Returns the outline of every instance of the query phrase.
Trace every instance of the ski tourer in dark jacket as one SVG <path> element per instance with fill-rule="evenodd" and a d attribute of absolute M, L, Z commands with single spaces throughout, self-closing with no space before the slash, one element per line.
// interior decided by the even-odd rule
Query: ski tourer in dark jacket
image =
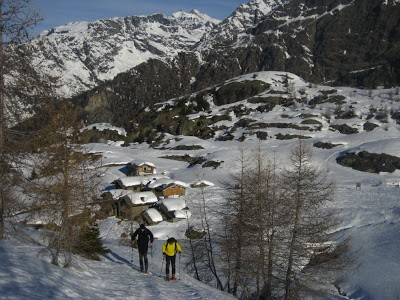
<path fill-rule="evenodd" d="M 143 272 L 147 273 L 148 271 L 148 260 L 147 256 L 149 244 L 150 242 L 150 246 L 152 246 L 153 240 L 153 236 L 152 232 L 148 229 L 146 228 L 144 224 L 141 224 L 139 228 L 133 233 L 131 237 L 132 243 L 136 238 L 137 236 L 137 243 L 139 255 L 140 266 L 141 272 Z"/>

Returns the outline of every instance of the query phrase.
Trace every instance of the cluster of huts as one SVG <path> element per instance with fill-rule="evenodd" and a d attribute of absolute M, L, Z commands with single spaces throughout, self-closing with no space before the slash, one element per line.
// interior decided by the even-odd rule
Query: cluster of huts
<path fill-rule="evenodd" d="M 112 210 L 111 214 L 122 219 L 134 220 L 152 225 L 165 220 L 173 222 L 190 217 L 190 212 L 185 203 L 184 196 L 189 185 L 181 181 L 174 180 L 167 176 L 162 174 L 156 174 L 156 169 L 155 165 L 149 162 L 144 162 L 135 160 L 127 163 L 127 176 L 118 179 L 112 182 L 113 188 L 109 189 L 102 194 L 103 199 L 112 203 Z"/>

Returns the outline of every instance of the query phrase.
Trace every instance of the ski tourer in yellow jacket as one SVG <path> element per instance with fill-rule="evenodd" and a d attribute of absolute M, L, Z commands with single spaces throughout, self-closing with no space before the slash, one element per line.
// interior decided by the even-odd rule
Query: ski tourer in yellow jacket
<path fill-rule="evenodd" d="M 176 254 L 178 251 L 180 255 L 182 253 L 182 249 L 180 245 L 177 240 L 173 238 L 170 238 L 163 244 L 162 249 L 163 256 L 165 256 L 166 264 L 166 280 L 169 281 L 170 279 L 170 275 L 169 277 L 170 271 L 170 264 L 172 268 L 172 280 L 176 280 L 175 274 L 176 270 L 175 262 L 176 260 Z"/>
<path fill-rule="evenodd" d="M 171 256 L 175 256 L 177 252 L 182 253 L 182 249 L 181 246 L 176 239 L 172 238 L 170 238 L 163 244 L 162 249 L 163 256 L 164 255 Z"/>

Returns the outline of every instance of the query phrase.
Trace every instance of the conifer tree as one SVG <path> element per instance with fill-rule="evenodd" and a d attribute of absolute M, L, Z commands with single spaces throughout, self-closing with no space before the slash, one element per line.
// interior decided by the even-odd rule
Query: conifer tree
<path fill-rule="evenodd" d="M 84 225 L 81 233 L 78 239 L 78 241 L 74 248 L 75 248 L 74 252 L 82 255 L 90 259 L 96 260 L 100 260 L 99 256 L 104 254 L 109 253 L 109 249 L 105 248 L 100 237 L 100 233 L 99 228 L 97 223 L 91 220 L 90 223 Z"/>

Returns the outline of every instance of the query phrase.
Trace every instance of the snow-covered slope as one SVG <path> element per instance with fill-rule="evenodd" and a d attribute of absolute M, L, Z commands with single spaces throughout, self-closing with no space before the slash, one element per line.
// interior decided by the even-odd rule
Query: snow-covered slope
<path fill-rule="evenodd" d="M 129 247 L 118 245 L 118 239 L 113 240 L 114 244 L 110 243 L 106 245 L 111 251 L 101 262 L 91 261 L 76 257 L 74 263 L 74 267 L 70 269 L 61 268 L 50 264 L 44 248 L 31 243 L 22 243 L 14 239 L 0 241 L 0 254 L 1 258 L 0 271 L 0 298 L 12 300 L 30 299 L 34 300 L 51 299 L 55 300 L 78 299 L 108 300 L 112 299 L 153 300 L 151 299 L 167 300 L 174 299 L 178 300 L 215 299 L 236 299 L 231 296 L 199 282 L 182 272 L 176 276 L 180 279 L 176 282 L 167 282 L 159 275 L 163 262 L 161 252 L 161 241 L 155 241 L 153 256 L 150 259 L 149 268 L 152 274 L 146 276 L 139 272 L 139 261 L 137 251 L 132 251 Z M 116 223 L 111 221 L 111 226 L 104 229 L 115 230 Z"/>
<path fill-rule="evenodd" d="M 366 151 L 373 153 L 383 153 L 400 157 L 400 126 L 395 118 L 400 108 L 400 98 L 399 89 L 362 90 L 345 87 L 335 88 L 310 84 L 295 75 L 282 72 L 261 72 L 234 78 L 231 82 L 244 82 L 254 79 L 270 84 L 274 94 L 263 92 L 259 95 L 260 100 L 276 96 L 287 97 L 286 77 L 293 83 L 292 96 L 297 95 L 299 102 L 293 106 L 277 105 L 270 111 L 257 110 L 261 103 L 246 100 L 224 105 L 211 105 L 209 110 L 188 115 L 194 121 L 202 116 L 209 119 L 228 113 L 231 118 L 219 121 L 217 137 L 234 128 L 232 140 L 221 141 L 216 138 L 202 139 L 192 136 L 166 134 L 157 149 L 144 144 L 133 143 L 126 147 L 120 140 L 85 145 L 88 152 L 103 154 L 103 163 L 105 167 L 102 178 L 102 188 L 109 188 L 115 179 L 125 176 L 121 167 L 133 159 L 151 162 L 157 167 L 158 173 L 168 173 L 173 179 L 188 183 L 196 182 L 200 179 L 215 184 L 204 189 L 204 198 L 209 209 L 212 231 L 216 232 L 221 223 L 216 215 L 219 205 L 223 204 L 223 186 L 221 179 L 238 169 L 239 146 L 249 151 L 259 146 L 270 157 L 275 157 L 279 165 L 284 164 L 291 147 L 296 143 L 297 139 L 278 139 L 276 134 L 299 135 L 310 137 L 307 141 L 312 145 L 318 142 L 330 143 L 335 146 L 329 149 L 314 147 L 315 162 L 328 176 L 336 181 L 337 189 L 333 199 L 325 208 L 333 211 L 342 221 L 334 231 L 336 240 L 351 239 L 351 251 L 360 267 L 337 275 L 337 281 L 326 283 L 331 294 L 323 299 L 397 299 L 399 294 L 400 228 L 400 171 L 375 173 L 363 172 L 339 165 L 335 159 L 343 153 Z M 85 299 L 171 299 L 171 294 L 176 299 L 230 299 L 230 296 L 199 283 L 186 274 L 182 267 L 189 255 L 188 247 L 184 248 L 180 272 L 180 280 L 175 286 L 168 285 L 157 276 L 163 273 L 163 263 L 160 253 L 160 246 L 169 236 L 174 236 L 185 244 L 186 221 L 174 223 L 164 222 L 149 227 L 157 238 L 149 266 L 154 276 L 143 277 L 138 272 L 138 259 L 136 250 L 131 250 L 121 236 L 131 230 L 129 222 L 121 222 L 113 217 L 100 221 L 101 238 L 112 253 L 104 257 L 101 262 L 87 261 L 76 257 L 75 266 L 72 270 L 57 268 L 51 265 L 47 256 L 43 256 L 42 247 L 28 243 L 18 243 L 13 238 L 0 242 L 0 295 L 10 299 L 62 299 L 79 297 Z M 192 213 L 189 224 L 201 229 L 198 189 L 189 187 L 186 197 L 182 197 Z M 203 158 L 221 163 L 218 167 L 212 168 L 199 164 L 189 167 L 189 163 L 166 158 L 186 155 Z M 235 125 L 240 118 L 251 119 L 254 124 L 269 124 L 288 123 L 310 128 L 270 126 L 249 128 Z M 344 134 L 330 126 L 344 124 L 357 129 L 358 133 Z M 378 119 L 372 112 L 386 110 L 392 113 L 387 120 Z M 354 110 L 354 115 L 348 119 L 340 118 L 340 111 Z M 261 140 L 257 138 L 257 131 L 268 132 L 267 139 Z M 377 125 L 373 130 L 365 130 L 363 125 L 367 122 Z M 318 99 L 326 100 L 314 105 L 309 101 L 301 102 L 302 97 L 307 100 Z M 174 105 L 175 99 L 163 104 L 170 109 Z M 178 150 L 185 146 L 194 146 L 193 150 Z M 102 124 L 95 127 L 102 131 L 107 125 Z M 36 236 L 38 231 L 29 231 L 29 235 Z M 361 183 L 361 189 L 356 189 L 355 183 Z M 340 100 L 340 105 L 335 103 L 333 99 Z M 119 130 L 110 126 L 110 130 Z"/>

